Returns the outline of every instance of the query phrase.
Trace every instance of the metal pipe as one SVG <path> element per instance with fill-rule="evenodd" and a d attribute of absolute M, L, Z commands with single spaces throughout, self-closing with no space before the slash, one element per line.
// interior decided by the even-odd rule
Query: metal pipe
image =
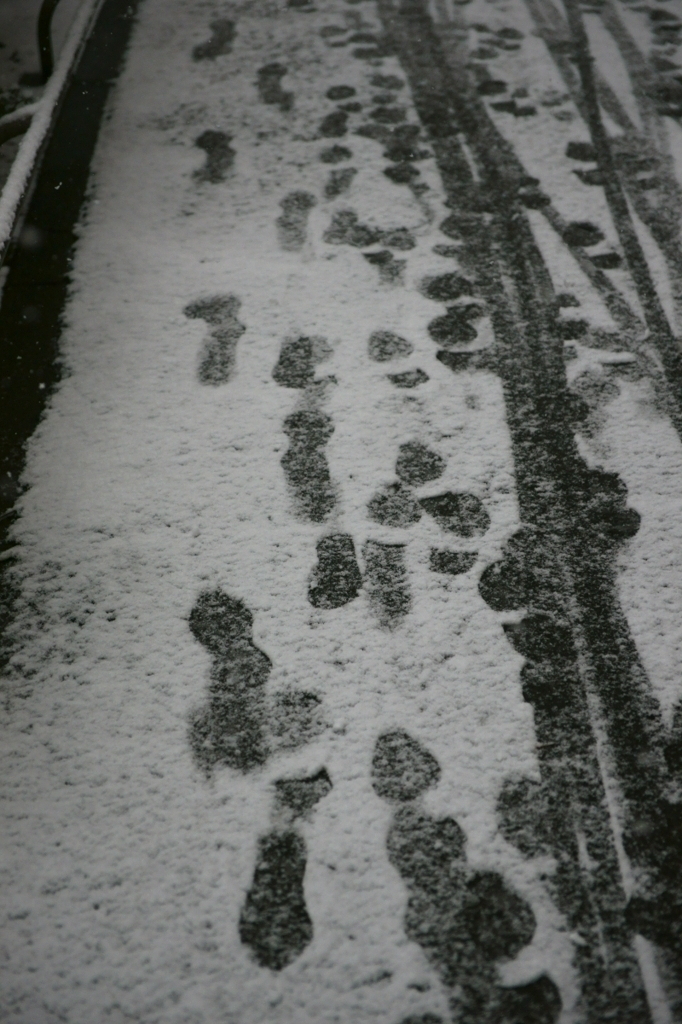
<path fill-rule="evenodd" d="M 47 82 L 54 69 L 54 61 L 51 37 L 51 21 L 59 0 L 43 0 L 38 19 L 38 44 L 43 82 Z"/>
<path fill-rule="evenodd" d="M 51 128 L 60 99 L 68 82 L 71 71 L 87 39 L 103 0 L 81 0 L 81 4 L 70 28 L 52 75 L 32 117 L 30 126 L 22 140 L 8 178 L 0 193 L 0 267 L 7 256 L 10 241 L 14 233 L 18 232 L 23 219 L 23 202 L 30 193 L 31 180 L 40 162 L 40 156 Z M 17 113 L 23 118 L 27 113 L 25 108 Z"/>

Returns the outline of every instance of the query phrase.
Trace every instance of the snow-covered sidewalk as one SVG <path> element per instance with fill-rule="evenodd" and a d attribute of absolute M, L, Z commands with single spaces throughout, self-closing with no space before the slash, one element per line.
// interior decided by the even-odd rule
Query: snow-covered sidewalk
<path fill-rule="evenodd" d="M 671 953 L 622 916 L 643 875 L 620 840 L 627 821 L 618 760 L 583 651 L 566 653 L 557 605 L 549 642 L 533 587 L 508 598 L 511 564 L 526 558 L 520 578 L 543 572 L 519 491 L 519 405 L 510 413 L 512 386 L 496 363 L 495 288 L 472 267 L 464 220 L 490 214 L 455 207 L 436 159 L 442 151 L 415 98 L 413 65 L 385 41 L 390 18 L 372 2 L 212 4 L 194 0 L 144 0 L 97 145 L 60 344 L 64 373 L 29 448 L 11 554 L 17 587 L 3 746 L 3 1020 L 32 1024 L 181 1024 L 437 1024 L 542 1024 L 596 1021 L 597 1006 L 631 1005 L 633 1021 L 677 1019 L 665 993 Z M 536 203 L 527 202 L 529 227 L 559 299 L 569 385 L 584 414 L 571 423 L 605 527 L 621 606 L 662 722 L 670 729 L 682 694 L 682 451 L 656 354 L 636 325 L 630 335 Z M 522 5 L 475 2 L 465 9 L 473 46 L 506 39 L 497 72 L 510 87 L 478 90 L 531 176 L 524 189 L 546 189 L 565 225 L 597 223 L 601 236 L 575 242 L 613 256 L 620 244 L 601 189 L 585 187 L 565 149 L 589 137 Z M 593 731 L 589 743 L 568 711 L 559 724 L 568 739 L 556 761 L 580 766 L 575 778 L 605 786 L 588 824 L 576 782 L 576 819 L 565 840 L 564 790 L 543 761 L 545 719 L 571 704 L 558 682 L 581 669 Z M 610 275 L 634 322 L 643 312 L 625 268 Z M 443 11 L 439 30 L 456 48 L 465 39 L 457 10 Z M 531 670 L 550 659 L 557 689 L 542 698 Z M 656 241 L 641 228 L 647 255 L 668 282 Z M 591 886 L 615 902 L 579 914 Z M 661 286 L 661 300 L 674 324 L 675 282 Z M 601 976 L 623 987 L 595 995 Z M 479 175 L 462 127 L 461 150 Z M 600 964 L 606 946 L 618 962 Z"/>

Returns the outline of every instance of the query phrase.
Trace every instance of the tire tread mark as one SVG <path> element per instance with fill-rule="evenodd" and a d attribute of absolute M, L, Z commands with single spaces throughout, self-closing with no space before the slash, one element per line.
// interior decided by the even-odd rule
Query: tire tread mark
<path fill-rule="evenodd" d="M 379 0 L 380 14 L 410 78 L 415 105 L 428 130 L 451 206 L 468 226 L 462 248 L 462 268 L 474 275 L 491 312 L 496 340 L 496 367 L 502 379 L 513 450 L 522 520 L 543 536 L 543 601 L 546 609 L 580 633 L 574 605 L 596 613 L 597 626 L 586 636 L 603 692 L 623 669 L 629 684 L 633 724 L 625 743 L 618 743 L 618 770 L 633 782 L 624 746 L 631 741 L 640 751 L 658 731 L 654 704 L 614 592 L 613 539 L 597 539 L 597 556 L 594 560 L 595 525 L 588 515 L 590 475 L 580 457 L 570 423 L 566 421 L 566 382 L 560 333 L 556 324 L 556 300 L 550 279 L 517 196 L 520 166 L 467 81 L 464 63 L 444 53 L 440 28 L 438 38 L 421 0 Z M 588 1021 L 597 1023 L 619 1014 L 633 1023 L 651 1020 L 624 912 L 625 898 L 608 814 L 584 680 L 577 672 L 570 695 L 570 714 L 559 729 L 550 714 L 537 721 L 541 774 L 556 793 L 562 816 L 573 826 L 564 842 L 558 834 L 554 853 L 566 869 L 557 874 L 558 905 L 587 942 L 576 951 Z M 579 861 L 578 832 L 584 833 L 599 868 L 594 883 L 587 879 Z M 458 133 L 463 135 L 478 165 L 481 182 L 475 182 L 460 152 Z M 608 721 L 610 740 L 618 739 L 617 714 Z M 596 586 L 601 600 L 588 602 L 588 586 Z M 638 795 L 630 784 L 628 794 L 639 805 Z"/>

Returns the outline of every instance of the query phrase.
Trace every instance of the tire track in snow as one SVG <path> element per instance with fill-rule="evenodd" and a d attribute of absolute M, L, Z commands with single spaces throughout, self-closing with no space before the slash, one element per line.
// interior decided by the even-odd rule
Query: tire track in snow
<path fill-rule="evenodd" d="M 676 845 L 674 828 L 647 850 L 627 834 L 650 814 L 653 793 L 665 802 L 660 760 L 645 783 L 637 776 L 635 747 L 643 750 L 661 739 L 660 725 L 648 726 L 656 712 L 648 688 L 640 683 L 643 673 L 614 593 L 611 563 L 614 542 L 637 529 L 638 519 L 624 507 L 625 486 L 615 476 L 587 471 L 575 448 L 565 394 L 564 372 L 551 339 L 556 333 L 551 287 L 537 252 L 511 197 L 517 189 L 512 168 L 501 159 L 504 152 L 483 110 L 470 100 L 465 109 L 466 81 L 459 68 L 454 68 L 455 82 L 422 4 L 414 3 L 398 11 L 388 2 L 381 4 L 382 15 L 410 71 L 418 111 L 444 140 L 433 142 L 454 206 L 490 211 L 505 274 L 515 281 L 521 306 L 517 321 L 484 255 L 485 222 L 463 213 L 462 240 L 474 244 L 466 262 L 487 286 L 498 342 L 499 369 L 505 381 L 508 417 L 515 444 L 515 461 L 523 520 L 539 529 L 535 543 L 542 544 L 544 581 L 554 576 L 553 585 L 538 597 L 553 614 L 531 615 L 506 631 L 510 640 L 531 662 L 580 661 L 567 644 L 573 628 L 591 662 L 587 687 L 596 686 L 626 800 L 625 849 L 656 872 L 674 906 L 678 884 L 664 864 Z M 592 817 L 587 840 L 599 848 L 602 869 L 609 863 L 610 884 L 603 877 L 590 898 L 602 901 L 610 887 L 618 903 L 617 860 L 608 817 L 598 823 L 591 813 L 602 785 L 595 741 L 588 723 L 595 704 L 577 693 L 576 718 L 548 746 L 569 744 L 572 736 L 588 745 L 574 764 L 588 769 L 594 794 L 584 805 L 578 832 L 585 827 L 584 812 Z M 485 191 L 470 176 L 466 184 L 447 173 L 456 145 L 454 127 L 449 134 L 443 128 L 444 96 L 452 105 L 452 119 L 457 119 L 475 152 Z M 624 973 L 629 962 L 631 994 L 621 1011 L 633 1019 L 648 1019 L 624 917 L 610 938 L 615 944 L 613 963 Z M 607 1008 L 597 1009 L 607 987 L 613 999 L 613 984 L 599 977 L 607 966 L 584 949 L 576 954 L 583 973 L 584 995 L 597 1019 Z M 565 909 L 576 900 L 572 882 L 558 877 L 560 904 Z M 641 919 L 646 932 L 676 951 L 676 937 L 662 926 L 656 933 Z M 568 540 L 570 555 L 567 562 L 554 550 L 549 538 L 563 535 Z M 552 778 L 554 753 L 540 744 L 542 771 Z M 630 679 L 627 712 L 615 694 L 624 677 Z M 542 737 L 542 719 L 537 699 L 530 690 L 524 690 L 536 710 L 536 721 Z M 578 625 L 570 587 L 584 612 Z M 655 848 L 660 841 L 669 844 L 663 859 Z M 578 516 L 576 527 L 567 528 L 571 516 Z M 585 550 L 590 552 L 590 565 L 583 564 Z M 573 846 L 578 875 L 578 844 Z M 617 670 L 619 648 L 624 662 Z"/>

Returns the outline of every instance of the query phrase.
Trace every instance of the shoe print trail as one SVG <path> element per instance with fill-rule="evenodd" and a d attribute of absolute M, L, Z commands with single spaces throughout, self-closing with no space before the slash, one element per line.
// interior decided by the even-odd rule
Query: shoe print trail
<path fill-rule="evenodd" d="M 678 378 L 680 89 L 682 22 L 675 3 L 548 6 L 543 0 L 240 2 L 210 11 L 198 0 L 107 0 L 93 32 L 118 41 L 120 67 L 105 65 L 107 104 L 91 159 L 71 142 L 69 112 L 98 91 L 91 48 L 75 73 L 8 266 L 0 311 L 8 408 L 36 399 L 2 436 L 3 722 L 3 1021 L 274 1024 L 669 1024 L 681 1019 L 682 547 L 682 452 Z M 66 153 L 74 161 L 73 183 L 58 189 Z"/>

